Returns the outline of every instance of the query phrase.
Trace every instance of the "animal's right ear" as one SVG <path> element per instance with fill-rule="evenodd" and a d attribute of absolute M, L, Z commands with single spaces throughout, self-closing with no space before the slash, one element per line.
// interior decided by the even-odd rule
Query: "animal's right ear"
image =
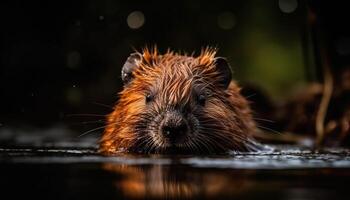
<path fill-rule="evenodd" d="M 131 82 L 131 81 L 133 78 L 132 72 L 139 67 L 140 64 L 142 60 L 142 55 L 139 53 L 132 53 L 127 59 L 124 65 L 123 66 L 121 73 L 121 77 L 124 85 L 126 85 Z"/>

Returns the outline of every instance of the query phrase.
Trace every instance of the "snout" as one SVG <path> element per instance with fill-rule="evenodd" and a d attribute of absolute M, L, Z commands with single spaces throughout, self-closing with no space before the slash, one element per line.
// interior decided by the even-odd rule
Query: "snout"
<path fill-rule="evenodd" d="M 166 139 L 169 143 L 174 144 L 181 142 L 186 136 L 188 134 L 189 128 L 187 120 L 184 118 L 182 114 L 176 111 L 166 112 L 164 119 L 161 123 L 160 129 L 160 133 L 164 139 Z"/>

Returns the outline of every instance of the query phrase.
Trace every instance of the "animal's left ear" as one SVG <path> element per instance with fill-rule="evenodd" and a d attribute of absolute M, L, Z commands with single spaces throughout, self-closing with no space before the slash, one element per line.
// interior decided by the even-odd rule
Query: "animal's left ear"
<path fill-rule="evenodd" d="M 225 58 L 221 57 L 216 57 L 214 61 L 216 68 L 219 73 L 219 84 L 225 89 L 227 89 L 231 81 L 232 77 L 232 73 L 231 68 L 229 64 Z"/>

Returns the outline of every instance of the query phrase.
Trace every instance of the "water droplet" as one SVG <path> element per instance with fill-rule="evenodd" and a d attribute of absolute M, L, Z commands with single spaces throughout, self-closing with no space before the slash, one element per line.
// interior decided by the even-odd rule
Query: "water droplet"
<path fill-rule="evenodd" d="M 132 29 L 137 29 L 141 27 L 142 27 L 145 22 L 145 18 L 144 14 L 140 11 L 134 11 L 129 14 L 127 18 L 127 22 L 128 26 Z"/>

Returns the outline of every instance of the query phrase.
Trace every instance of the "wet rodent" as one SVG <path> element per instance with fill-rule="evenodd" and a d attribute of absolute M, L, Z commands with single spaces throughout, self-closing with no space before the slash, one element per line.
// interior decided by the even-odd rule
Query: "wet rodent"
<path fill-rule="evenodd" d="M 250 135 L 257 130 L 252 117 L 248 102 L 240 93 L 240 88 L 232 78 L 231 68 L 225 58 L 215 56 L 217 50 L 209 48 L 203 49 L 199 56 L 191 56 L 170 51 L 162 55 L 155 49 L 144 49 L 142 53 L 136 52 L 130 55 L 122 69 L 122 79 L 125 85 L 119 96 L 119 100 L 113 111 L 107 118 L 107 125 L 104 133 L 100 141 L 100 152 L 110 154 L 127 152 L 140 153 L 209 154 L 219 154 L 234 151 L 244 152 L 257 150 L 259 146 Z"/>

